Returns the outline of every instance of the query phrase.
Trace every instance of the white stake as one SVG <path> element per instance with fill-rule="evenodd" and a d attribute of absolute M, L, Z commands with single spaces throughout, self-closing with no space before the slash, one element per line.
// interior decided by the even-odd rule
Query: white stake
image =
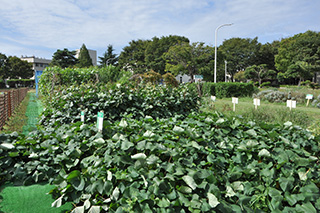
<path fill-rule="evenodd" d="M 238 98 L 234 97 L 232 97 L 233 109 L 234 113 L 235 111 L 235 105 L 238 104 Z"/>
<path fill-rule="evenodd" d="M 104 113 L 105 112 L 102 111 L 98 112 L 97 117 L 97 127 L 99 132 L 102 132 L 103 126 L 103 121 Z"/>

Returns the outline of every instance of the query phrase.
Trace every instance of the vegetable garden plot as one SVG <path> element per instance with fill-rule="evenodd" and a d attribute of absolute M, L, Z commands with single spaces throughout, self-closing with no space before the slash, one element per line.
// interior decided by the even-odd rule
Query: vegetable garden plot
<path fill-rule="evenodd" d="M 51 193 L 57 198 L 53 205 L 59 206 L 68 200 L 76 204 L 74 211 L 110 211 L 159 212 L 163 211 L 182 212 L 230 212 L 271 211 L 294 212 L 316 212 L 320 210 L 320 194 L 319 137 L 313 136 L 308 132 L 287 122 L 284 127 L 273 125 L 257 125 L 253 123 L 243 123 L 236 119 L 229 120 L 220 115 L 192 113 L 186 118 L 177 116 L 166 119 L 154 119 L 148 116 L 137 120 L 127 117 L 112 123 L 106 120 L 103 133 L 98 133 L 94 124 L 83 124 L 79 122 L 72 124 L 65 124 L 59 127 L 35 131 L 32 137 L 20 139 L 15 143 L 2 144 L 6 149 L 3 154 L 20 166 L 10 167 L 13 180 L 29 182 L 47 180 L 57 185 Z M 22 158 L 25 163 L 19 163 Z M 15 157 L 11 153 L 17 153 Z"/>

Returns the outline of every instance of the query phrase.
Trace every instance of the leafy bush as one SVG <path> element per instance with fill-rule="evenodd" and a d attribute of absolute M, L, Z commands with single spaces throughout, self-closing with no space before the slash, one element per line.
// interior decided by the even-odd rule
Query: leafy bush
<path fill-rule="evenodd" d="M 186 118 L 176 116 L 168 119 L 154 119 L 148 116 L 137 120 L 128 117 L 116 122 L 105 122 L 103 134 L 98 133 L 94 125 L 87 125 L 80 122 L 33 132 L 30 136 L 11 143 L 7 141 L 1 144 L 1 170 L 7 161 L 16 162 L 10 171 L 2 170 L 1 174 L 18 180 L 22 179 L 25 183 L 42 181 L 48 179 L 57 186 L 51 193 L 57 198 L 52 206 L 59 206 L 68 200 L 75 204 L 74 212 L 88 210 L 92 212 L 108 211 L 113 212 L 161 212 L 165 211 L 178 212 L 270 212 L 274 211 L 289 212 L 316 212 L 320 210 L 320 166 L 318 162 L 320 154 L 319 136 L 315 137 L 308 132 L 287 122 L 283 127 L 275 125 L 257 125 L 252 122 L 243 123 L 236 119 L 229 119 L 216 115 L 195 113 Z"/>
<path fill-rule="evenodd" d="M 255 90 L 253 84 L 247 83 L 240 83 L 236 82 L 232 83 L 228 82 L 227 83 L 223 82 L 220 82 L 216 84 L 215 89 L 215 94 L 217 97 L 217 98 L 236 97 L 241 97 L 252 96 Z"/>
<path fill-rule="evenodd" d="M 218 97 L 218 98 L 235 97 L 243 97 L 250 96 L 258 90 L 254 87 L 253 84 L 249 83 L 243 83 L 233 82 L 235 83 L 227 82 L 228 83 L 223 82 L 215 83 L 209 82 L 205 82 L 201 84 L 203 85 L 203 95 L 214 95 Z"/>
<path fill-rule="evenodd" d="M 256 96 L 256 97 L 261 99 L 262 100 L 266 100 L 272 103 L 279 103 L 286 102 L 288 95 L 286 93 L 278 91 L 270 90 L 266 90 L 259 92 Z"/>
<path fill-rule="evenodd" d="M 63 69 L 58 67 L 47 67 L 43 72 L 40 78 L 39 82 L 40 94 L 44 97 L 45 101 L 53 94 L 55 90 L 59 90 L 61 86 L 78 85 L 90 83 L 101 84 L 105 84 L 111 82 L 116 82 L 121 78 L 120 74 L 124 74 L 119 69 L 111 65 L 99 68 L 97 67 L 83 68 L 67 68 Z"/>
<path fill-rule="evenodd" d="M 210 82 L 203 82 L 202 85 L 203 85 L 202 89 L 203 93 L 204 96 L 208 96 L 215 95 L 216 91 L 215 93 L 215 89 L 216 83 Z"/>
<path fill-rule="evenodd" d="M 82 110 L 85 112 L 86 122 L 96 122 L 97 112 L 103 110 L 106 118 L 111 121 L 119 120 L 125 115 L 131 114 L 136 119 L 148 115 L 157 118 L 171 117 L 176 114 L 180 114 L 186 116 L 192 111 L 198 109 L 198 103 L 199 97 L 194 89 L 185 85 L 181 85 L 176 88 L 171 88 L 159 86 L 153 86 L 141 85 L 134 87 L 130 85 L 112 84 L 100 86 L 96 86 L 92 84 L 73 86 L 63 88 L 61 92 L 58 92 L 53 95 L 51 101 L 47 102 L 47 105 L 42 115 L 41 124 L 48 126 L 65 124 L 80 121 L 80 113 Z"/>
<path fill-rule="evenodd" d="M 164 81 L 167 86 L 171 86 L 176 87 L 180 84 L 179 83 L 174 76 L 170 73 L 167 73 L 162 76 Z"/>
<path fill-rule="evenodd" d="M 271 82 L 264 82 L 259 86 L 263 88 L 266 87 L 270 87 L 271 86 Z"/>

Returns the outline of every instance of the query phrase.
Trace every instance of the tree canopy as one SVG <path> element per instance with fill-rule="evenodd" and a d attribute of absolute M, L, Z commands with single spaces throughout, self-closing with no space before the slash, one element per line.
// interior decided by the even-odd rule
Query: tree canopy
<path fill-rule="evenodd" d="M 99 57 L 100 61 L 99 60 L 100 66 L 100 67 L 105 66 L 111 65 L 115 66 L 118 62 L 118 59 L 117 54 L 114 54 L 114 49 L 112 45 L 108 45 L 107 50 L 103 55 L 102 57 Z"/>
<path fill-rule="evenodd" d="M 66 48 L 65 48 L 62 50 L 58 49 L 53 55 L 52 61 L 51 61 L 50 65 L 53 66 L 57 66 L 63 68 L 71 67 L 76 65 L 77 63 L 77 59 L 75 58 L 76 52 L 74 51 L 70 51 Z"/>
<path fill-rule="evenodd" d="M 278 77 L 281 80 L 289 79 L 293 79 L 297 78 L 299 80 L 299 84 L 303 80 L 305 80 L 315 74 L 315 72 L 320 70 L 320 32 L 307 31 L 307 32 L 294 35 L 295 36 L 281 40 L 278 50 L 278 53 L 275 57 L 275 66 L 279 72 Z"/>
<path fill-rule="evenodd" d="M 21 78 L 22 79 L 26 79 L 31 78 L 34 74 L 34 72 L 32 68 L 32 64 L 19 58 L 15 56 L 8 56 L 8 57 L 4 54 L 0 53 L 0 78 L 4 79 L 8 78 L 13 79 L 17 79 Z"/>

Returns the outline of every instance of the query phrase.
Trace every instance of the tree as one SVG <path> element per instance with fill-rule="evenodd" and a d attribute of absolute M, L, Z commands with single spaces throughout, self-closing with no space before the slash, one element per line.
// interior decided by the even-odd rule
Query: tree
<path fill-rule="evenodd" d="M 185 42 L 189 43 L 189 39 L 185 37 L 173 35 L 169 35 L 171 36 L 161 37 L 162 38 L 153 37 L 151 42 L 147 45 L 147 47 L 145 51 L 145 61 L 149 70 L 153 70 L 161 74 L 164 74 L 165 72 L 166 61 L 164 57 L 163 57 L 166 52 L 168 52 L 169 48 L 175 45 L 180 44 L 183 42 Z"/>
<path fill-rule="evenodd" d="M 80 49 L 78 60 L 78 61 L 77 65 L 82 68 L 83 67 L 88 67 L 93 66 L 91 56 L 90 58 L 89 52 L 85 45 L 84 43 Z"/>
<path fill-rule="evenodd" d="M 145 51 L 148 45 L 151 41 L 149 40 L 142 40 L 140 39 L 136 41 L 134 40 L 133 39 L 130 43 L 129 41 L 129 46 L 124 47 L 119 57 L 119 66 L 126 71 L 129 70 L 135 73 L 143 73 L 147 71 L 147 65 L 145 59 Z"/>
<path fill-rule="evenodd" d="M 99 60 L 100 66 L 101 67 L 111 65 L 115 66 L 117 64 L 118 60 L 117 54 L 114 54 L 113 52 L 114 50 L 112 45 L 108 45 L 107 51 L 104 53 L 102 57 L 99 57 L 100 61 Z"/>
<path fill-rule="evenodd" d="M 278 75 L 279 80 L 294 79 L 300 80 L 298 81 L 299 86 L 303 79 L 310 78 L 320 69 L 320 32 L 307 31 L 307 32 L 294 35 L 295 36 L 281 40 L 278 50 L 278 53 L 275 57 L 275 66 L 280 72 Z"/>
<path fill-rule="evenodd" d="M 248 67 L 255 63 L 257 59 L 257 53 L 260 48 L 261 44 L 259 42 L 258 44 L 258 39 L 256 36 L 254 39 L 246 38 L 232 38 L 228 40 L 225 40 L 222 45 L 217 48 L 223 53 L 223 54 L 228 63 L 228 72 L 231 76 L 232 81 L 233 79 L 235 74 L 239 71 L 244 70 Z"/>
<path fill-rule="evenodd" d="M 50 64 L 52 66 L 57 66 L 63 68 L 71 67 L 77 64 L 77 59 L 75 58 L 76 52 L 74 51 L 70 51 L 66 48 L 65 48 L 62 50 L 59 49 L 54 53 L 53 58 Z"/>
<path fill-rule="evenodd" d="M 259 65 L 253 65 L 245 69 L 244 76 L 248 79 L 250 79 L 254 81 L 258 81 L 260 87 L 263 79 L 266 78 L 270 77 L 276 74 L 274 70 L 269 70 L 267 65 L 265 64 L 261 64 Z"/>
<path fill-rule="evenodd" d="M 185 42 L 172 46 L 169 48 L 168 52 L 164 54 L 166 61 L 166 67 L 165 71 L 173 73 L 175 75 L 181 74 L 185 74 L 189 75 L 193 79 L 194 74 L 199 74 L 206 73 L 208 70 L 211 71 L 210 67 L 205 67 L 212 58 L 212 48 L 204 45 L 204 43 L 198 43 L 200 42 L 190 44 Z"/>
<path fill-rule="evenodd" d="M 19 58 L 15 56 L 9 56 L 7 61 L 8 73 L 7 77 L 11 78 L 12 79 L 20 79 L 18 78 L 26 79 L 31 78 L 34 74 L 34 72 L 32 68 L 32 64 Z"/>
<path fill-rule="evenodd" d="M 0 79 L 3 79 L 8 77 L 8 73 L 7 60 L 7 56 L 4 54 L 0 53 Z"/>

